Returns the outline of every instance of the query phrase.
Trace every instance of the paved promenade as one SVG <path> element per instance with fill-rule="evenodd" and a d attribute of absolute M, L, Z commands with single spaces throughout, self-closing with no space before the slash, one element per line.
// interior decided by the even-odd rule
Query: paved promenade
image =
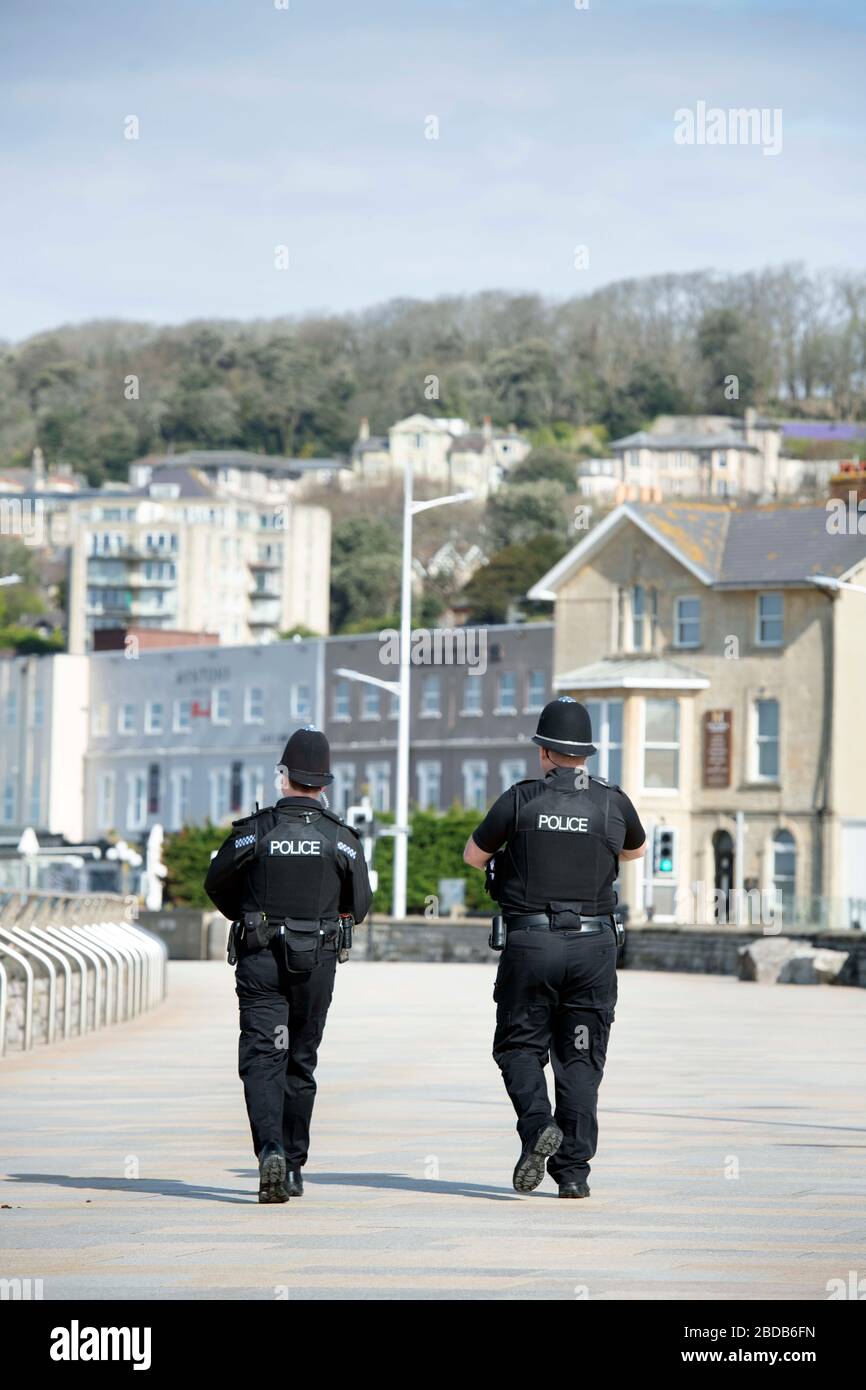
<path fill-rule="evenodd" d="M 45 1299 L 83 1298 L 658 1299 L 827 1299 L 827 1281 L 866 1273 L 866 1001 L 862 991 L 842 988 L 763 987 L 712 977 L 624 972 L 601 1102 L 601 1141 L 589 1201 L 561 1202 L 549 1181 L 527 1198 L 509 1187 L 516 1151 L 512 1112 L 490 1055 L 493 965 L 351 964 L 341 968 L 319 1069 L 320 1088 L 306 1196 L 283 1207 L 260 1207 L 236 1062 L 236 1014 L 232 972 L 221 963 L 170 963 L 170 997 L 163 1007 L 128 1024 L 0 1064 L 0 1277 L 43 1278 Z"/>

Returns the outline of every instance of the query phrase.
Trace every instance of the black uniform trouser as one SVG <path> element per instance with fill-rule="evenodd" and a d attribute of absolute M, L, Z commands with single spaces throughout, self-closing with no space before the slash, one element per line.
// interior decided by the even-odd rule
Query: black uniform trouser
<path fill-rule="evenodd" d="M 283 1145 L 289 1167 L 303 1167 L 308 1157 L 310 1125 L 316 1091 L 314 1072 L 334 985 L 337 956 L 337 936 L 323 944 L 321 964 L 303 973 L 289 973 L 280 957 L 281 949 L 278 936 L 265 948 L 248 950 L 243 946 L 236 968 L 236 988 L 240 1011 L 239 1074 L 243 1084 L 254 1149 L 257 1157 L 265 1143 L 274 1142 Z"/>
<path fill-rule="evenodd" d="M 548 1173 L 559 1183 L 586 1181 L 597 1145 L 597 1098 L 617 996 L 615 935 L 613 929 L 587 934 L 539 930 L 510 931 L 499 964 L 494 993 L 498 1008 L 493 1053 L 518 1117 L 517 1130 L 524 1145 L 552 1118 L 544 1067 L 551 1057 L 555 1084 L 555 1120 L 564 1136 L 560 1149 L 548 1161 Z"/>

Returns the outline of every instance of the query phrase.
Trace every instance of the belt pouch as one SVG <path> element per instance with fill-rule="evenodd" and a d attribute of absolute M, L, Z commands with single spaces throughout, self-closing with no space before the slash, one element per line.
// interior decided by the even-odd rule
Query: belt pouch
<path fill-rule="evenodd" d="M 322 959 L 322 944 L 324 935 L 318 920 L 312 921 L 286 918 L 281 928 L 286 969 L 291 973 L 305 973 L 319 966 Z"/>
<path fill-rule="evenodd" d="M 561 902 L 551 902 L 548 906 L 551 928 L 555 930 L 581 930 L 581 919 L 580 904 Z"/>

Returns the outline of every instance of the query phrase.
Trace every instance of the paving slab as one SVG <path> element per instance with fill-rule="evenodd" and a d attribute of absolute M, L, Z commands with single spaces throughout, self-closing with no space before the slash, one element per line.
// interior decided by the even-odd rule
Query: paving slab
<path fill-rule="evenodd" d="M 221 962 L 171 962 L 169 998 L 159 1009 L 130 1023 L 0 1062 L 0 1278 L 40 1278 L 45 1299 L 687 1299 L 826 1300 L 830 1281 L 866 1274 L 866 1013 L 862 991 L 840 987 L 762 986 L 722 977 L 623 971 L 600 1107 L 600 1144 L 587 1201 L 561 1202 L 549 1180 L 531 1196 L 518 1196 L 509 1185 L 517 1150 L 512 1111 L 491 1056 L 494 965 L 354 962 L 341 967 L 320 1059 L 319 1090 L 305 1197 L 280 1207 L 257 1206 L 255 1169 L 236 1068 L 237 1024 L 232 972 Z"/>

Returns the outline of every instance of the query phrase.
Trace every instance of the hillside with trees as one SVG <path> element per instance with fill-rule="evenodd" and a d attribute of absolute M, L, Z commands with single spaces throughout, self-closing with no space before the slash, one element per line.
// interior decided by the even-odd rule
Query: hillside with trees
<path fill-rule="evenodd" d="M 96 322 L 44 333 L 0 351 L 0 468 L 25 463 L 38 443 L 50 467 L 62 465 L 84 472 L 92 484 L 124 477 L 131 458 L 172 449 L 232 447 L 299 457 L 346 453 L 364 415 L 375 434 L 414 411 L 515 425 L 554 451 L 568 431 L 595 424 L 610 439 L 636 429 L 660 412 L 742 413 L 746 406 L 847 419 L 866 410 L 866 275 L 836 272 L 813 274 L 791 266 L 726 277 L 709 271 L 625 281 L 555 304 L 534 295 L 493 291 L 432 301 L 397 300 L 359 313 L 246 323 L 211 321 L 168 327 L 122 322 Z M 739 397 L 729 400 L 724 387 L 731 374 L 739 379 Z M 549 460 L 545 477 L 557 482 L 555 464 Z M 429 396 L 429 378 L 438 379 L 438 396 Z"/>

